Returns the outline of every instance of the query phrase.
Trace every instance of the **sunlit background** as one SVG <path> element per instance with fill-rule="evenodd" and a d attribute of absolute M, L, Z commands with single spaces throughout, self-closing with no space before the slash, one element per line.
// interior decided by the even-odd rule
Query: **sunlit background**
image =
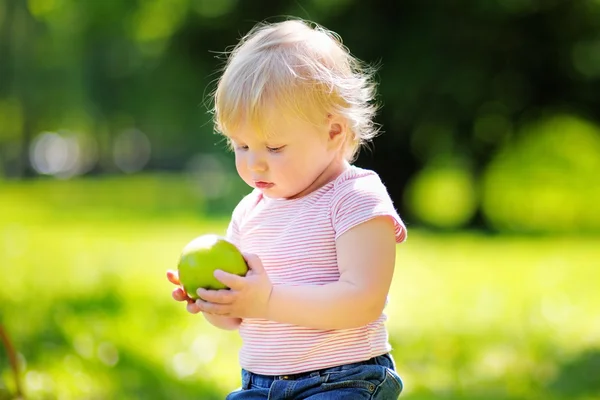
<path fill-rule="evenodd" d="M 0 399 L 150 399 L 221 399 L 240 384 L 237 351 L 240 343 L 237 333 L 219 331 L 171 299 L 165 269 L 174 268 L 182 247 L 194 237 L 207 232 L 223 233 L 232 209 L 248 189 L 237 176 L 223 139 L 213 133 L 209 98 L 228 49 L 257 22 L 294 16 L 313 20 L 340 34 L 355 56 L 379 67 L 381 113 L 376 118 L 383 132 L 355 163 L 378 171 L 409 228 L 409 240 L 398 247 L 397 267 L 387 312 L 394 357 L 406 385 L 403 397 L 408 400 L 600 399 L 600 185 L 600 0 L 474 0 L 466 2 L 437 1 L 277 0 L 148 0 L 142 1 L 0 0 Z"/>

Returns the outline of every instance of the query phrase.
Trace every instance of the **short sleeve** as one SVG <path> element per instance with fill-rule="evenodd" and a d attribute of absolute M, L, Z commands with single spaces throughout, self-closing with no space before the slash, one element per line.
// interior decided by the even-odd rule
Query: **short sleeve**
<path fill-rule="evenodd" d="M 238 224 L 237 226 L 237 221 L 232 217 L 227 228 L 226 235 L 226 239 L 232 243 L 237 247 L 239 248 L 240 246 L 240 238 Z"/>
<path fill-rule="evenodd" d="M 333 227 L 335 231 L 335 239 L 339 238 L 342 234 L 354 227 L 371 219 L 382 216 L 387 216 L 394 222 L 396 243 L 402 243 L 406 238 L 406 229 L 404 224 L 397 212 L 386 188 L 377 174 L 373 173 L 372 174 L 351 178 L 340 183 L 336 188 L 332 197 L 331 214 Z"/>

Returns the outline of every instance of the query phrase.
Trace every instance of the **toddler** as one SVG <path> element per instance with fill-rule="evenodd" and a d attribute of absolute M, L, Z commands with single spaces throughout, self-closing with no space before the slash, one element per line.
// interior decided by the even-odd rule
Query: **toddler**
<path fill-rule="evenodd" d="M 230 54 L 214 95 L 214 113 L 216 128 L 227 140 L 235 154 L 236 168 L 241 178 L 254 189 L 235 206 L 226 236 L 243 252 L 250 269 L 245 278 L 216 270 L 215 277 L 230 288 L 225 290 L 198 290 L 199 300 L 192 301 L 178 285 L 172 294 L 176 300 L 187 301 L 188 312 L 201 313 L 216 328 L 239 330 L 243 343 L 239 355 L 242 383 L 241 388 L 229 394 L 227 400 L 260 399 L 301 399 L 322 400 L 345 399 L 396 399 L 404 387 L 391 358 L 384 309 L 394 270 L 396 245 L 406 238 L 406 229 L 378 175 L 374 172 L 351 165 L 361 146 L 371 140 L 377 132 L 373 119 L 376 109 L 373 100 L 375 89 L 371 71 L 351 55 L 337 35 L 316 24 L 296 19 L 277 23 L 259 24 L 246 35 Z M 168 271 L 169 281 L 179 285 L 175 271 Z"/>

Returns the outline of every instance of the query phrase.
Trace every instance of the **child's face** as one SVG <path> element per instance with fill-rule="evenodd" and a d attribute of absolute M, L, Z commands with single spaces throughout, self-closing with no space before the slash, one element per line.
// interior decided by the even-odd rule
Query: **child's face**
<path fill-rule="evenodd" d="M 323 175 L 327 173 L 343 160 L 340 149 L 341 135 L 332 133 L 329 122 L 319 128 L 304 122 L 289 124 L 277 124 L 280 128 L 272 138 L 265 139 L 256 134 L 250 126 L 244 124 L 230 136 L 235 153 L 236 167 L 239 175 L 250 186 L 261 190 L 267 197 L 276 198 L 292 198 L 305 195 L 318 188 Z"/>

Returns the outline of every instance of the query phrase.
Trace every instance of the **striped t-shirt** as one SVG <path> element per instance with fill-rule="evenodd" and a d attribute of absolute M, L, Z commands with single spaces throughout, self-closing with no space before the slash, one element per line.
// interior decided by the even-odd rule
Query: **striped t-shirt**
<path fill-rule="evenodd" d="M 338 237 L 353 227 L 375 217 L 387 216 L 393 219 L 395 226 L 396 243 L 402 242 L 406 236 L 405 226 L 398 215 L 385 187 L 375 172 L 352 166 L 333 181 L 302 198 L 287 200 L 264 197 L 259 190 L 255 190 L 242 199 L 234 211 L 227 235 L 242 251 L 259 255 L 273 285 L 316 285 L 334 282 L 339 279 L 335 242 Z M 267 375 L 285 375 L 362 361 L 387 352 L 391 350 L 385 325 L 386 316 L 383 312 L 376 321 L 360 328 L 323 330 L 253 318 L 243 319 L 239 329 L 243 344 L 239 355 L 241 367 L 255 373 Z"/>

